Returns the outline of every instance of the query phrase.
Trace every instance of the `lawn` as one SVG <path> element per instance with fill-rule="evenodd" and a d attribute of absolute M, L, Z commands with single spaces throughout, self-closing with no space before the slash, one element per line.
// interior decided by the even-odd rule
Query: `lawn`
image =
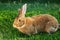
<path fill-rule="evenodd" d="M 20 7 L 24 4 L 21 3 L 17 4 L 10 3 L 12 4 L 8 3 L 3 3 L 5 4 L 0 3 L 0 40 L 60 40 L 60 29 L 56 32 L 50 35 L 47 33 L 42 32 L 38 33 L 35 35 L 28 36 L 18 31 L 17 29 L 13 28 L 12 24 L 13 24 L 14 19 L 18 14 L 18 8 L 22 8 Z M 31 3 L 28 3 L 27 8 L 28 6 L 27 10 L 26 17 L 30 16 L 30 17 L 34 15 L 45 14 L 49 14 L 57 18 L 59 23 L 60 23 L 60 4 L 50 3 L 51 4 L 44 3 L 46 4 L 40 3 L 33 3 L 35 4 Z"/>

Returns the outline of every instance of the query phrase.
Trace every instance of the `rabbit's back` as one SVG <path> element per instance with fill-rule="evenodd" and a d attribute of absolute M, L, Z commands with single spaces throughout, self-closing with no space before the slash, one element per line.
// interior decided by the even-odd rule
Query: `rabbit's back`
<path fill-rule="evenodd" d="M 36 28 L 38 32 L 41 31 L 45 31 L 46 25 L 48 22 L 52 22 L 50 23 L 54 26 L 57 26 L 58 24 L 58 22 L 56 18 L 48 14 L 44 14 L 40 15 L 34 16 L 32 18 L 34 19 L 34 23 L 33 24 Z M 48 28 L 47 27 L 47 29 L 48 29 Z"/>

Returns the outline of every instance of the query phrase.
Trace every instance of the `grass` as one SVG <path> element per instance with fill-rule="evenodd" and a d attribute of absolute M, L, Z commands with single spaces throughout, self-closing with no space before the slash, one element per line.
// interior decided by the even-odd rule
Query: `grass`
<path fill-rule="evenodd" d="M 22 4 L 11 4 L 7 3 L 3 4 L 0 3 L 0 40 L 60 40 L 60 29 L 56 32 L 55 33 L 50 35 L 47 33 L 43 33 L 41 32 L 35 35 L 28 36 L 18 31 L 17 29 L 13 28 L 12 24 L 13 24 L 14 19 L 18 14 L 18 8 L 21 8 Z M 53 4 L 55 3 L 51 4 L 45 4 L 47 3 L 43 4 L 44 3 L 40 4 L 39 3 L 31 4 L 29 2 L 28 6 L 26 16 L 30 16 L 42 14 L 50 14 L 58 19 L 59 24 L 60 22 L 60 4 Z"/>

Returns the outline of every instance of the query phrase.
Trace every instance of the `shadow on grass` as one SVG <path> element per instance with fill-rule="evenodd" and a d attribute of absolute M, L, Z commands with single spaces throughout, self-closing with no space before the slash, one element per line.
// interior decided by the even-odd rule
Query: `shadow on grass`
<path fill-rule="evenodd" d="M 12 29 L 15 29 L 11 32 L 14 32 L 12 34 L 17 36 L 15 37 L 23 38 L 27 38 L 38 35 L 46 37 L 44 36 L 51 36 L 57 35 L 59 34 L 56 34 L 60 32 L 60 28 L 59 30 L 56 30 L 58 31 L 50 34 L 49 34 L 46 32 L 40 32 L 36 34 L 32 35 L 29 35 L 25 34 L 14 28 Z"/>
<path fill-rule="evenodd" d="M 38 35 L 43 36 L 49 35 L 49 34 L 44 32 L 40 32 L 36 34 L 29 35 L 22 33 L 21 32 L 17 30 L 16 32 L 18 33 L 13 34 L 20 38 L 27 38 Z"/>
<path fill-rule="evenodd" d="M 35 37 L 37 35 L 43 36 L 50 35 L 48 33 L 44 32 L 40 32 L 36 34 L 29 35 L 25 34 L 14 28 L 13 27 L 14 31 L 13 29 L 13 35 L 16 35 L 16 37 L 23 38 L 29 38 L 33 36 Z"/>

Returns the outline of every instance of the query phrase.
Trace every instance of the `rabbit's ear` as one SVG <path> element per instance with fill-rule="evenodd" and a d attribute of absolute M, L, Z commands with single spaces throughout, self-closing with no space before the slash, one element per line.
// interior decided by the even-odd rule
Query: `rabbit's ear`
<path fill-rule="evenodd" d="M 22 7 L 22 14 L 25 15 L 27 7 L 27 4 L 24 4 Z"/>
<path fill-rule="evenodd" d="M 20 14 L 17 14 L 21 17 L 25 17 L 26 10 L 27 8 L 27 4 L 24 4 L 21 9 L 18 9 L 18 13 Z"/>

